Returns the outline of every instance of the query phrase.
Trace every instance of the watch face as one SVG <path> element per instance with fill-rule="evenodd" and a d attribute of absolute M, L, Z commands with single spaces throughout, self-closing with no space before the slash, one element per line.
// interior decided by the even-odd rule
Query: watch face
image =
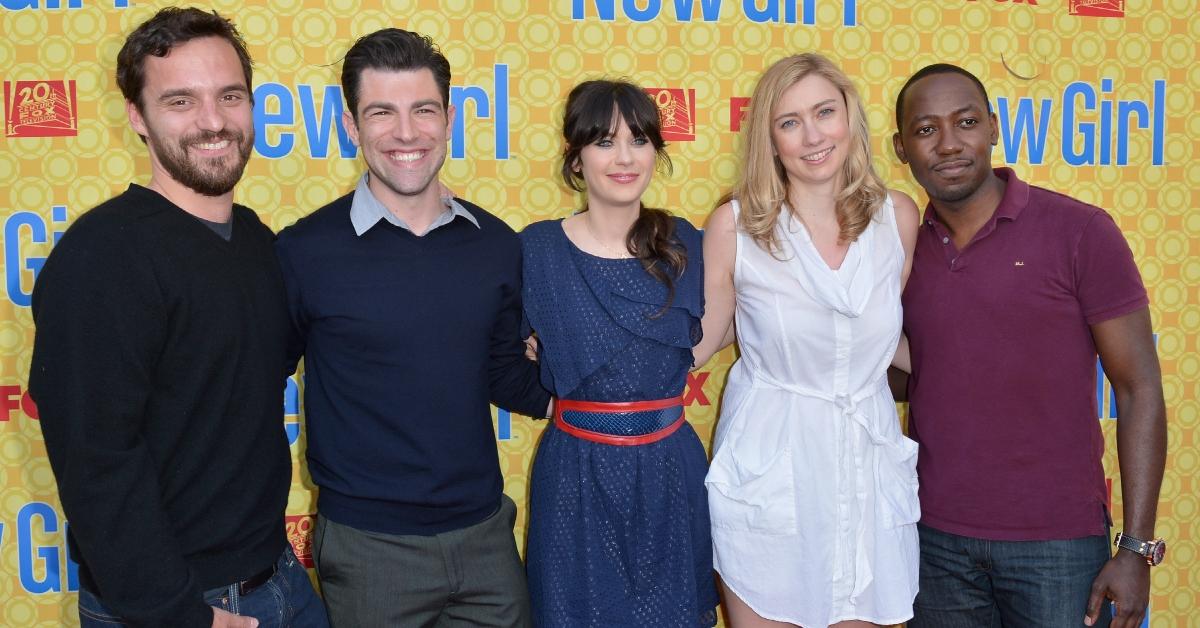
<path fill-rule="evenodd" d="M 1152 544 L 1150 558 L 1153 565 L 1159 565 L 1164 560 L 1166 548 L 1165 541 L 1159 540 Z"/>

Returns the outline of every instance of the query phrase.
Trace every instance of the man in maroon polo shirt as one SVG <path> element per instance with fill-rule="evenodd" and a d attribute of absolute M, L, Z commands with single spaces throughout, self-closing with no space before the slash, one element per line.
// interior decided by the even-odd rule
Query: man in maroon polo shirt
<path fill-rule="evenodd" d="M 1113 219 L 1098 207 L 1020 181 L 1011 169 L 991 169 L 990 158 L 999 133 L 982 84 L 969 71 L 942 63 L 918 71 L 899 92 L 894 149 L 929 196 L 903 304 L 912 361 L 910 434 L 920 445 L 918 468 L 922 509 L 920 587 L 910 627 L 1047 626 L 1109 625 L 1108 599 L 1116 603 L 1111 626 L 1131 628 L 1140 624 L 1149 598 L 1149 566 L 1161 560 L 1162 544 L 1152 536 L 1166 449 L 1165 409 L 1146 293 L 1129 248 Z M 1114 389 L 1120 412 L 1117 439 L 1124 510 L 1124 535 L 1118 552 L 1110 553 L 1095 368 L 1097 354 Z"/>

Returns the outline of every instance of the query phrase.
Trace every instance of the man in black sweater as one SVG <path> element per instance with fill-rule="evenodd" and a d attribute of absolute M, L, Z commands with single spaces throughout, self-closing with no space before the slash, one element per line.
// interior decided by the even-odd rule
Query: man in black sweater
<path fill-rule="evenodd" d="M 336 626 L 524 626 L 531 623 L 524 575 L 512 533 L 516 506 L 504 494 L 488 401 L 528 415 L 546 416 L 549 402 L 520 339 L 521 252 L 518 239 L 505 223 L 471 203 L 442 196 L 437 179 L 455 112 L 449 105 L 450 64 L 426 37 L 396 29 L 386 29 L 360 39 L 345 56 L 342 80 L 347 106 L 344 123 L 369 166 L 355 190 L 284 230 L 278 240 L 293 327 L 290 358 L 304 357 L 309 471 L 320 490 L 313 551 L 331 622 Z"/>
<path fill-rule="evenodd" d="M 80 565 L 79 613 L 81 625 L 196 626 L 327 625 L 323 607 L 287 542 L 284 525 L 291 462 L 281 417 L 287 315 L 284 290 L 270 232 L 250 209 L 233 204 L 233 193 L 253 146 L 250 57 L 233 25 L 223 17 L 195 9 L 164 9 L 134 30 L 119 53 L 117 74 L 131 126 L 148 146 L 152 172 L 148 188 L 135 185 L 80 217 L 55 247 L 36 283 L 32 305 L 36 330 L 30 384 L 69 529 L 70 552 Z"/>

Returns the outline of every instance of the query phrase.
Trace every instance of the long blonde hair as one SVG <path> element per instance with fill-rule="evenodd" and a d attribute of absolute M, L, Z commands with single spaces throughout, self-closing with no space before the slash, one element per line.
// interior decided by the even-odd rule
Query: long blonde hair
<path fill-rule="evenodd" d="M 836 196 L 835 207 L 839 228 L 839 240 L 851 243 L 864 231 L 885 199 L 888 191 L 872 165 L 868 123 L 858 91 L 848 77 L 827 58 L 815 53 L 805 53 L 785 58 L 775 63 L 762 75 L 752 95 L 746 123 L 743 127 L 743 160 L 741 177 L 734 189 L 722 202 L 736 197 L 741 205 L 737 225 L 765 250 L 773 254 L 781 249 L 775 230 L 787 193 L 787 178 L 782 164 L 775 153 L 771 134 L 772 114 L 785 91 L 812 73 L 830 81 L 842 93 L 846 106 L 850 133 L 849 150 L 841 170 L 842 188 Z"/>

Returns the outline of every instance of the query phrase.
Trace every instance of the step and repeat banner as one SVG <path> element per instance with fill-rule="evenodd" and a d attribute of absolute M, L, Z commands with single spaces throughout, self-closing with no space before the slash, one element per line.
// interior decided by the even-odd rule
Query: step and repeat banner
<path fill-rule="evenodd" d="M 580 202 L 559 180 L 560 124 L 565 95 L 576 82 L 591 77 L 626 77 L 645 87 L 660 105 L 675 172 L 659 175 L 649 190 L 649 204 L 668 208 L 699 225 L 735 179 L 739 127 L 757 76 L 773 61 L 794 52 L 818 51 L 834 59 L 855 80 L 866 101 L 877 167 L 889 184 L 923 200 L 920 190 L 891 150 L 895 97 L 905 78 L 924 65 L 947 60 L 967 67 L 986 83 L 1001 127 L 993 162 L 1014 167 L 1022 178 L 1109 209 L 1131 244 L 1149 291 L 1168 411 L 1170 447 L 1156 531 L 1171 544 L 1166 563 L 1153 571 L 1149 627 L 1194 626 L 1200 603 L 1197 574 L 1200 522 L 1200 209 L 1200 15 L 1193 0 L 330 0 L 221 0 L 208 4 L 237 23 L 255 60 L 255 153 L 236 195 L 276 231 L 351 189 L 364 166 L 341 123 L 340 59 L 355 38 L 392 25 L 430 35 L 453 65 L 452 100 L 458 111 L 442 180 L 460 195 L 491 210 L 517 229 L 535 220 L 567 216 Z M 146 150 L 129 127 L 114 77 L 115 59 L 126 33 L 165 4 L 148 0 L 0 0 L 0 74 L 3 80 L 4 132 L 0 142 L 0 193 L 4 281 L 0 310 L 0 626 L 74 626 L 77 571 L 66 550 L 66 528 L 27 384 L 34 330 L 28 305 L 37 273 L 60 235 L 76 217 L 135 181 L 145 183 L 150 171 Z M 296 460 L 286 525 L 297 553 L 307 560 L 316 494 L 304 466 L 303 378 L 290 380 L 281 417 Z M 517 530 L 522 546 L 530 460 L 544 423 L 499 411 L 495 428 L 508 492 L 523 510 Z M 688 416 L 708 444 L 726 372 L 735 357 L 729 350 L 687 380 Z M 1120 416 L 1103 377 L 1096 391 L 1118 530 L 1122 503 L 1114 437 Z"/>

